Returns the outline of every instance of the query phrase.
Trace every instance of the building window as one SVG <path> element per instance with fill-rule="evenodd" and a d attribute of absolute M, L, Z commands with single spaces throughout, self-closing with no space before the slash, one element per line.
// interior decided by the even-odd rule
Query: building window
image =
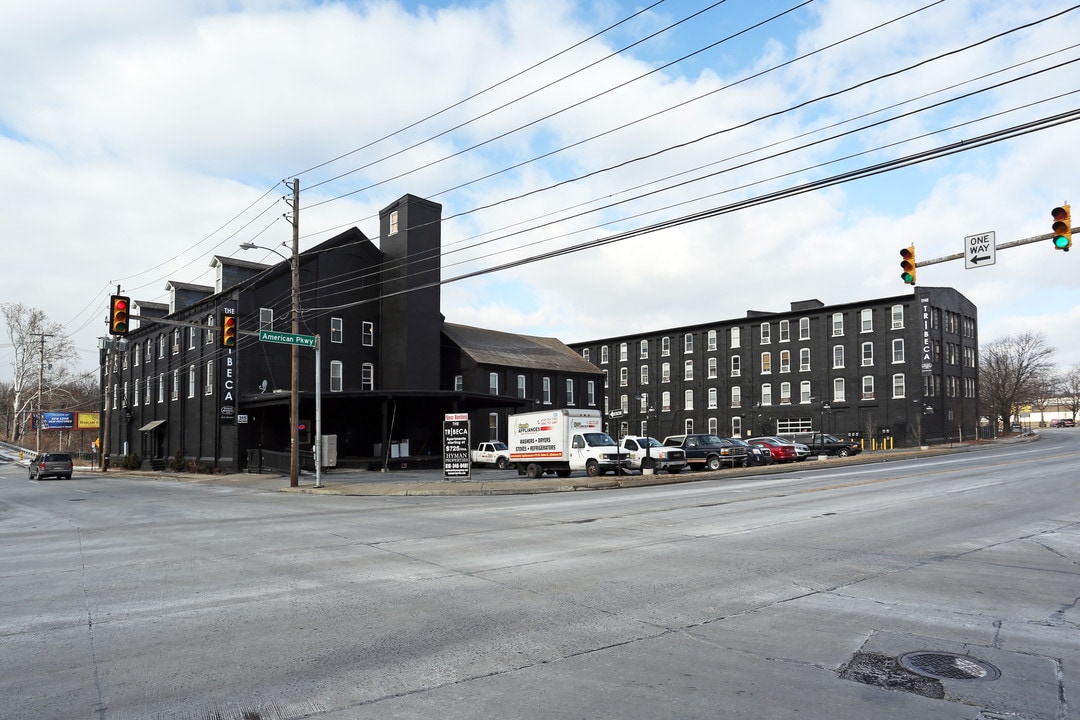
<path fill-rule="evenodd" d="M 717 335 L 716 330 L 709 330 L 707 333 L 707 351 L 717 351 Z"/>
<path fill-rule="evenodd" d="M 661 340 L 661 356 L 665 356 L 665 357 L 670 355 L 670 337 L 663 337 Z"/>
<path fill-rule="evenodd" d="M 782 382 L 780 385 L 780 396 L 779 400 L 780 404 L 791 404 L 791 382 Z"/>
<path fill-rule="evenodd" d="M 140 364 L 141 358 L 141 345 L 137 343 L 133 346 L 132 357 L 133 366 L 137 368 Z"/>
<path fill-rule="evenodd" d="M 620 367 L 619 372 L 619 386 L 624 387 L 628 386 L 628 368 L 624 367 Z"/>
<path fill-rule="evenodd" d="M 771 329 L 769 323 L 761 323 L 760 328 L 760 342 L 762 345 L 771 343 Z"/>
<path fill-rule="evenodd" d="M 163 403 L 165 398 L 165 380 L 164 373 L 159 373 L 158 378 L 157 403 Z M 115 399 L 114 401 L 114 408 L 115 406 Z M 114 388 L 115 391 L 115 385 Z"/>
<path fill-rule="evenodd" d="M 684 410 L 694 410 L 694 397 L 693 390 L 689 389 L 684 391 Z"/>
<path fill-rule="evenodd" d="M 459 392 L 463 391 L 463 375 L 459 374 L 454 376 L 454 391 Z"/>
<path fill-rule="evenodd" d="M 133 383 L 133 406 L 136 407 L 140 404 L 140 388 L 141 384 L 140 379 L 136 378 Z"/>
<path fill-rule="evenodd" d="M 187 398 L 195 398 L 197 383 L 196 366 L 193 364 L 189 366 L 188 373 L 188 391 Z"/>
<path fill-rule="evenodd" d="M 770 383 L 761 384 L 761 405 L 772 405 L 772 388 Z"/>
<path fill-rule="evenodd" d="M 718 377 L 718 363 L 717 358 L 713 357 L 709 357 L 707 361 L 707 374 L 708 378 L 714 378 Z"/>
<path fill-rule="evenodd" d="M 891 306 L 890 316 L 891 318 L 891 329 L 904 329 L 904 306 L 899 304 Z"/>
<path fill-rule="evenodd" d="M 811 385 L 810 381 L 800 381 L 800 403 L 807 404 L 812 401 L 811 389 Z"/>
<path fill-rule="evenodd" d="M 693 353 L 693 335 L 689 333 L 684 335 L 684 353 Z"/>
<path fill-rule="evenodd" d="M 661 382 L 664 383 L 670 382 L 670 363 L 665 362 L 661 364 Z"/>
<path fill-rule="evenodd" d="M 274 313 L 272 308 L 260 308 L 259 313 L 259 331 L 265 330 L 269 331 L 273 330 L 273 319 Z"/>
<path fill-rule="evenodd" d="M 833 402 L 846 402 L 845 382 L 845 378 L 837 378 L 833 380 Z"/>
<path fill-rule="evenodd" d="M 901 363 L 905 361 L 904 342 L 903 338 L 897 338 L 892 341 L 892 363 Z"/>
<path fill-rule="evenodd" d="M 832 331 L 831 333 L 833 337 L 843 336 L 844 332 L 844 318 L 842 313 L 834 313 L 832 316 Z"/>
<path fill-rule="evenodd" d="M 552 400 L 551 395 L 551 381 L 550 377 L 542 377 L 542 402 L 545 404 L 551 404 Z"/>
<path fill-rule="evenodd" d="M 343 388 L 343 361 L 330 361 L 330 392 L 341 392 Z"/>
<path fill-rule="evenodd" d="M 832 355 L 833 357 L 832 368 L 844 368 L 845 364 L 844 346 L 840 345 L 834 345 Z"/>
<path fill-rule="evenodd" d="M 892 375 L 892 398 L 901 398 L 905 397 L 905 375 L 901 373 Z"/>
<path fill-rule="evenodd" d="M 741 374 L 741 357 L 737 355 L 730 357 L 730 377 L 739 377 Z"/>
<path fill-rule="evenodd" d="M 649 373 L 647 365 L 640 365 L 640 378 L 639 383 L 642 385 L 649 385 Z"/>
<path fill-rule="evenodd" d="M 781 320 L 779 323 L 779 342 L 790 342 L 790 320 Z"/>
<path fill-rule="evenodd" d="M 639 403 L 639 412 L 643 413 L 647 413 L 648 409 L 648 397 L 647 393 L 641 393 L 638 395 Z"/>
<path fill-rule="evenodd" d="M 499 377 L 497 373 L 491 372 L 489 375 L 489 394 L 494 395 L 499 395 Z"/>
<path fill-rule="evenodd" d="M 181 332 L 180 328 L 174 328 L 172 335 L 172 345 L 171 347 L 173 355 L 179 354 L 181 345 Z"/>
<path fill-rule="evenodd" d="M 565 381 L 566 399 L 567 405 L 571 406 L 575 405 L 574 392 L 574 382 L 572 378 L 567 378 Z"/>
<path fill-rule="evenodd" d="M 731 421 L 731 437 L 742 437 L 742 417 L 734 416 Z M 709 431 L 715 433 L 715 430 Z"/>
<path fill-rule="evenodd" d="M 213 394 L 214 372 L 214 361 L 207 361 L 205 368 L 205 374 L 204 395 L 208 396 Z"/>
<path fill-rule="evenodd" d="M 626 362 L 628 359 L 628 346 L 625 342 L 620 344 L 619 349 L 619 362 Z"/>
<path fill-rule="evenodd" d="M 799 340 L 806 340 L 810 339 L 810 320 L 807 316 L 799 319 Z"/>
<path fill-rule="evenodd" d="M 600 347 L 600 364 L 608 364 L 609 355 L 609 351 L 607 345 Z"/>
<path fill-rule="evenodd" d="M 517 398 L 526 398 L 526 376 L 520 373 L 517 377 Z"/>
<path fill-rule="evenodd" d="M 332 343 L 343 343 L 343 319 L 339 317 L 331 317 L 330 322 L 330 339 Z"/>
<path fill-rule="evenodd" d="M 165 356 L 166 337 L 163 334 L 158 336 L 158 358 L 162 360 Z"/>
<path fill-rule="evenodd" d="M 196 342 L 197 330 L 193 327 L 188 327 L 188 349 L 193 351 L 196 347 Z"/>
<path fill-rule="evenodd" d="M 800 351 L 800 371 L 803 372 L 810 371 L 810 348 L 802 348 Z"/>
<path fill-rule="evenodd" d="M 590 407 L 596 405 L 595 388 L 595 381 L 589 380 L 586 385 L 587 397 L 587 402 Z"/>
<path fill-rule="evenodd" d="M 872 315 L 872 310 L 868 308 L 860 311 L 860 333 L 872 332 L 873 328 Z"/>
<path fill-rule="evenodd" d="M 374 368 L 372 363 L 363 363 L 361 367 L 361 389 L 365 391 L 374 391 Z"/>
<path fill-rule="evenodd" d="M 590 348 L 582 348 L 582 355 L 583 359 L 587 361 L 591 361 L 591 353 Z"/>
<path fill-rule="evenodd" d="M 619 409 L 624 413 L 629 412 L 629 396 L 623 393 L 620 397 Z M 623 427 L 623 432 L 625 432 L 625 424 Z"/>
<path fill-rule="evenodd" d="M 649 355 L 649 346 L 647 340 L 641 340 L 639 344 L 639 359 L 647 359 Z"/>
<path fill-rule="evenodd" d="M 388 235 L 392 235 L 397 234 L 399 223 L 399 210 L 394 210 L 389 213 L 388 221 L 389 225 Z"/>
<path fill-rule="evenodd" d="M 215 324 L 215 317 L 211 315 L 207 317 L 206 322 L 207 328 L 205 338 L 205 344 L 212 344 L 214 341 L 214 335 L 213 328 Z M 147 357 L 148 361 L 150 356 L 149 347 L 149 342 L 148 340 Z"/>
<path fill-rule="evenodd" d="M 862 377 L 861 383 L 862 381 L 861 400 L 874 400 L 874 377 L 868 375 Z"/>
<path fill-rule="evenodd" d="M 692 360 L 686 360 L 684 363 L 684 380 L 692 381 L 694 377 L 694 365 Z"/>
<path fill-rule="evenodd" d="M 143 404 L 148 406 L 151 402 L 152 391 L 151 382 L 152 378 L 148 377 L 146 380 L 144 397 Z"/>
<path fill-rule="evenodd" d="M 694 422 L 692 418 L 687 418 L 684 422 L 684 433 L 688 434 L 692 434 L 694 431 Z"/>
<path fill-rule="evenodd" d="M 499 415 L 495 411 L 488 414 L 489 439 L 494 440 L 498 439 L 499 435 L 498 433 L 499 429 Z"/>
<path fill-rule="evenodd" d="M 661 395 L 661 411 L 667 412 L 671 410 L 670 399 L 670 392 L 664 391 Z"/>
<path fill-rule="evenodd" d="M 761 374 L 771 374 L 771 352 L 762 352 L 761 355 Z"/>
<path fill-rule="evenodd" d="M 861 344 L 861 366 L 865 367 L 868 366 L 872 366 L 874 361 L 873 354 L 873 344 L 870 342 L 865 342 Z"/>
<path fill-rule="evenodd" d="M 373 330 L 374 326 L 372 321 L 362 321 L 362 345 L 370 347 L 373 346 Z"/>
<path fill-rule="evenodd" d="M 718 394 L 716 388 L 708 388 L 707 395 L 707 403 L 709 409 L 716 409 L 718 401 Z"/>
<path fill-rule="evenodd" d="M 791 354 L 789 350 L 782 350 L 780 353 L 780 367 L 779 369 L 780 373 L 789 373 L 791 370 Z"/>
<path fill-rule="evenodd" d="M 741 386 L 732 386 L 730 390 L 731 404 L 731 408 L 741 408 Z"/>
<path fill-rule="evenodd" d="M 729 338 L 730 342 L 729 347 L 733 349 L 739 348 L 741 345 L 740 328 L 734 327 L 729 330 Z"/>

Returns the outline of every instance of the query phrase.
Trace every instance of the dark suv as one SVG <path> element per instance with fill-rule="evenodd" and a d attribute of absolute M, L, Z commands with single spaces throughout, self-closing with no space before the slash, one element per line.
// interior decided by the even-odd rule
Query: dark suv
<path fill-rule="evenodd" d="M 666 437 L 663 444 L 670 447 L 679 447 L 684 450 L 688 466 L 697 469 L 717 470 L 724 465 L 731 467 L 745 467 L 747 463 L 748 448 L 712 434 L 691 434 Z"/>
<path fill-rule="evenodd" d="M 73 466 L 71 455 L 67 453 L 45 453 L 35 456 L 29 466 L 29 478 L 38 480 L 50 476 L 58 478 L 68 479 L 72 478 Z"/>

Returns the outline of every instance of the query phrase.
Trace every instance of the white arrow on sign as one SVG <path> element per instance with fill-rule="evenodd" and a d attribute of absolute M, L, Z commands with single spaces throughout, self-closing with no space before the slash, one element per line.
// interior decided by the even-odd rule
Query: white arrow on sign
<path fill-rule="evenodd" d="M 996 235 L 994 231 L 990 231 L 981 234 L 964 237 L 965 269 L 969 269 L 996 264 Z"/>

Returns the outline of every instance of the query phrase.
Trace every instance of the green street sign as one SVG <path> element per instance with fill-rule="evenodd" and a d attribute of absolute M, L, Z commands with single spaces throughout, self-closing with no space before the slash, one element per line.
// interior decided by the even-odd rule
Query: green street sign
<path fill-rule="evenodd" d="M 311 347 L 316 347 L 316 337 L 307 335 L 292 334 L 276 332 L 265 330 L 259 330 L 259 341 Z"/>

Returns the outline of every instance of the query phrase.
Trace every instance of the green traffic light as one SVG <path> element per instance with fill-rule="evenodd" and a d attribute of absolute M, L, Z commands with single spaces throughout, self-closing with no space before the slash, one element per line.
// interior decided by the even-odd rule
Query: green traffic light
<path fill-rule="evenodd" d="M 1053 238 L 1054 247 L 1058 249 L 1067 249 L 1070 244 L 1068 238 L 1062 235 L 1058 235 Z"/>

